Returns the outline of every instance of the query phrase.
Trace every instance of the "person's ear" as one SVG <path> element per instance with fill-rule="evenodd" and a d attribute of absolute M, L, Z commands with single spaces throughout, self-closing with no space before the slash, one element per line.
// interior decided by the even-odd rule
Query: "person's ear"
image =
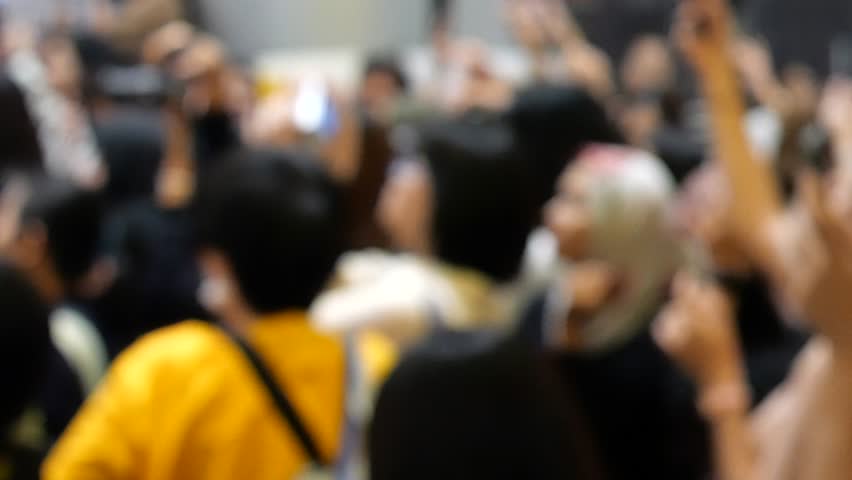
<path fill-rule="evenodd" d="M 40 221 L 30 221 L 22 225 L 22 226 L 10 249 L 12 255 L 20 266 L 25 269 L 33 269 L 43 264 L 49 255 L 48 248 L 48 236 L 47 227 Z"/>
<path fill-rule="evenodd" d="M 201 274 L 201 282 L 198 293 L 198 300 L 209 312 L 225 317 L 234 310 L 235 305 L 239 303 L 237 289 L 232 269 L 227 259 L 223 253 L 215 249 L 203 249 L 198 256 L 198 261 Z"/>
<path fill-rule="evenodd" d="M 231 264 L 223 252 L 216 249 L 204 249 L 197 255 L 202 276 L 202 281 L 198 293 L 198 299 L 202 306 L 233 330 L 244 334 L 256 315 L 246 301 L 242 294 Z"/>

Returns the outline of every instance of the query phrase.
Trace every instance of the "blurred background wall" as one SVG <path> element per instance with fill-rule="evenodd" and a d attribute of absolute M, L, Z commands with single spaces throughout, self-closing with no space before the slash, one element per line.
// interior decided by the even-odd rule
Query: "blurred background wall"
<path fill-rule="evenodd" d="M 505 31 L 502 15 L 503 0 L 179 0 L 200 11 L 207 27 L 223 37 L 238 56 L 247 60 L 287 52 L 312 52 L 322 49 L 360 56 L 367 51 L 380 49 L 405 51 L 427 42 L 430 14 L 435 3 L 448 3 L 451 7 L 454 32 L 464 36 L 477 36 L 498 47 L 512 44 Z M 806 62 L 823 75 L 828 72 L 828 46 L 840 31 L 852 31 L 852 0 L 732 0 L 740 9 L 743 28 L 770 40 L 779 66 L 795 61 Z M 620 60 L 629 42 L 636 34 L 650 32 L 666 34 L 677 0 L 566 0 L 577 15 L 591 40 L 609 53 L 616 62 Z M 0 0 L 0 5 L 9 6 L 32 17 L 48 17 L 46 13 L 58 4 L 64 4 L 67 11 L 83 12 L 94 0 Z"/>
<path fill-rule="evenodd" d="M 427 41 L 431 4 L 429 0 L 203 0 L 205 19 L 212 28 L 223 35 L 243 55 L 249 55 L 272 48 L 357 46 L 365 48 L 410 47 Z M 508 42 L 501 19 L 502 0 L 463 0 L 454 3 L 455 28 L 459 32 L 502 43 Z"/>
<path fill-rule="evenodd" d="M 360 50 L 382 48 L 404 48 L 424 43 L 427 39 L 428 21 L 432 0 L 194 0 L 202 3 L 206 22 L 211 28 L 225 37 L 241 56 L 250 57 L 261 52 L 283 49 L 329 47 L 356 47 Z M 770 39 L 781 64 L 792 60 L 807 61 L 823 74 L 828 69 L 827 46 L 839 31 L 852 30 L 852 0 L 736 0 L 742 12 L 744 27 Z M 664 33 L 668 27 L 676 0 L 567 0 L 577 13 L 592 39 L 617 59 L 623 54 L 626 44 L 636 33 L 649 32 Z M 457 0 L 452 3 L 455 31 L 463 35 L 474 35 L 498 44 L 509 43 L 503 26 L 501 8 L 503 0 Z"/>

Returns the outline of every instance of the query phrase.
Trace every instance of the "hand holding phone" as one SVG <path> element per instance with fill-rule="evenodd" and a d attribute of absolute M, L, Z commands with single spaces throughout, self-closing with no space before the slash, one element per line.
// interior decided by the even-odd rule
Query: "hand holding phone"
<path fill-rule="evenodd" d="M 315 135 L 323 139 L 331 138 L 338 132 L 340 121 L 336 107 L 327 86 L 321 79 L 308 77 L 299 82 L 293 102 L 292 115 L 293 124 L 302 134 Z"/>

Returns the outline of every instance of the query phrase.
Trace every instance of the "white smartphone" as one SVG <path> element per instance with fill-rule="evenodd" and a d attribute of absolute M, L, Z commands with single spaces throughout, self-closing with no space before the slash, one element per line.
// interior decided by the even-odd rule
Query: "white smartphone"
<path fill-rule="evenodd" d="M 292 119 L 295 126 L 300 132 L 310 135 L 315 135 L 321 138 L 328 138 L 334 136 L 339 129 L 339 116 L 326 84 L 322 80 L 315 77 L 308 77 L 299 82 L 293 104 Z"/>

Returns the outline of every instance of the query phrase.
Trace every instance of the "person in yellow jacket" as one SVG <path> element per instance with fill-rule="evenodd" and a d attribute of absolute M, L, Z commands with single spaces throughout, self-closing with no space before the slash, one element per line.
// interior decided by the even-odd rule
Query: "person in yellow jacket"
<path fill-rule="evenodd" d="M 324 284 L 338 255 L 339 212 L 333 186 L 315 166 L 320 164 L 295 153 L 268 152 L 244 152 L 217 170 L 198 197 L 199 257 L 204 279 L 200 295 L 219 320 L 218 324 L 188 321 L 147 335 L 119 357 L 101 385 L 54 448 L 42 469 L 44 480 L 132 479 L 136 480 L 249 479 L 296 479 L 314 464 L 335 465 L 345 460 L 347 429 L 347 379 L 352 369 L 343 340 L 314 331 L 304 311 Z M 285 395 L 315 450 L 313 458 L 292 422 L 288 420 L 240 343 L 256 354 L 277 390 Z"/>

